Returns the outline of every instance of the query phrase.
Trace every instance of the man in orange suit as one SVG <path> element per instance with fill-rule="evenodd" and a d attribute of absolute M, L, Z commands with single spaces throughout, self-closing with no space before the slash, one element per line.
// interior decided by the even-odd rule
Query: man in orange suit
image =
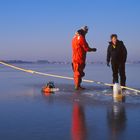
<path fill-rule="evenodd" d="M 96 48 L 90 48 L 85 38 L 85 37 L 88 32 L 88 27 L 86 26 L 77 31 L 74 37 L 73 36 L 72 45 L 72 65 L 74 74 L 74 78 L 75 88 L 77 90 L 81 90 L 85 88 L 81 87 L 82 77 L 86 76 L 85 75 L 84 71 L 86 60 L 86 53 L 89 52 L 95 52 L 96 50 Z"/>

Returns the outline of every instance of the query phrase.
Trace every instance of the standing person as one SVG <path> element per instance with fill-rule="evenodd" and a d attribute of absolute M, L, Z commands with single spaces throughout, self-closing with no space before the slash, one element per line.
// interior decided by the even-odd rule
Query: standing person
<path fill-rule="evenodd" d="M 89 52 L 95 52 L 96 50 L 96 48 L 90 48 L 85 38 L 85 37 L 88 32 L 88 27 L 86 26 L 77 31 L 74 37 L 73 36 L 72 45 L 72 65 L 74 74 L 74 78 L 75 88 L 77 90 L 81 90 L 85 88 L 81 87 L 82 77 L 86 76 L 85 75 L 84 71 L 86 60 L 86 53 Z"/>
<path fill-rule="evenodd" d="M 123 42 L 124 41 L 119 41 L 117 36 L 116 34 L 112 34 L 111 37 L 111 42 L 109 42 L 109 44 L 107 52 L 107 66 L 111 66 L 109 65 L 111 59 L 112 70 L 113 72 L 113 83 L 119 83 L 118 77 L 118 73 L 120 76 L 120 82 L 121 86 L 125 86 L 126 85 L 126 81 L 125 66 L 126 61 L 127 57 L 127 50 Z"/>

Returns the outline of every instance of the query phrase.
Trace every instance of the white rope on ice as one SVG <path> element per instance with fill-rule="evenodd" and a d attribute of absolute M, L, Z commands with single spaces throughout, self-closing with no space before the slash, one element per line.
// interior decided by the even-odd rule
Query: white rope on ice
<path fill-rule="evenodd" d="M 64 76 L 53 74 L 45 73 L 32 70 L 30 70 L 19 67 L 6 63 L 2 61 L 0 61 L 0 65 L 1 64 L 8 67 L 21 71 L 32 74 L 35 74 L 45 76 L 57 78 L 69 80 L 75 80 L 71 77 Z M 88 83 L 95 83 L 101 85 L 103 85 L 111 87 L 114 85 L 112 84 L 106 83 L 93 80 L 90 80 L 84 79 L 81 81 Z M 135 89 L 130 87 L 122 86 L 120 87 L 123 89 L 125 89 L 140 93 L 140 90 Z"/>

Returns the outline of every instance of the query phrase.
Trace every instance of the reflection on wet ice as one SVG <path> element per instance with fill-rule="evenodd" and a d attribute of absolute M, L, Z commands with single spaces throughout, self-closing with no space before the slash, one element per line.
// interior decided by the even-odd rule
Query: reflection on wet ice
<path fill-rule="evenodd" d="M 127 120 L 125 109 L 125 107 L 123 105 L 119 104 L 113 104 L 111 108 L 109 108 L 107 112 L 107 116 L 108 124 L 111 135 L 110 135 L 112 140 L 117 140 L 119 135 L 123 133 L 126 127 L 126 121 L 127 123 L 126 119 Z"/>
<path fill-rule="evenodd" d="M 86 125 L 85 114 L 83 104 L 82 106 L 79 102 L 75 101 L 74 101 L 73 105 L 72 120 L 72 129 L 71 127 L 72 135 L 72 140 L 86 140 L 87 138 L 87 130 Z"/>

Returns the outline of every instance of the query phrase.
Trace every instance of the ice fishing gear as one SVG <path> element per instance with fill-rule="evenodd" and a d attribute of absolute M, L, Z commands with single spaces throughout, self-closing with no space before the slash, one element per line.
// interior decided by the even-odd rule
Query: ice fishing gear
<path fill-rule="evenodd" d="M 45 93 L 53 93 L 57 91 L 59 91 L 59 89 L 57 88 L 55 88 L 54 82 L 50 82 L 52 81 L 48 82 L 42 89 L 42 92 Z"/>

